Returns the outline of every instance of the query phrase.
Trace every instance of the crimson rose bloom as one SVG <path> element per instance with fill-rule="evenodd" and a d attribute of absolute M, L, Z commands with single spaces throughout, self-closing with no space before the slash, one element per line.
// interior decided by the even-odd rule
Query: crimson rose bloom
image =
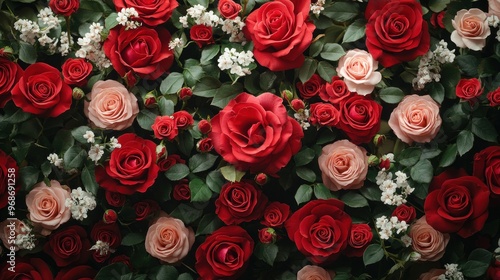
<path fill-rule="evenodd" d="M 427 22 L 423 19 L 422 8 L 421 4 L 415 0 L 381 0 L 379 1 L 369 1 L 366 10 L 365 16 L 368 21 L 366 27 L 366 47 L 375 60 L 379 62 L 385 67 L 390 67 L 402 62 L 411 61 L 424 54 L 430 49 L 430 37 Z"/>
<path fill-rule="evenodd" d="M 194 25 L 190 30 L 190 38 L 197 44 L 199 48 L 201 48 L 206 45 L 212 44 L 214 43 L 212 27 L 204 25 Z"/>
<path fill-rule="evenodd" d="M 2 150 L 0 150 L 0 183 L 0 201 L 0 209 L 6 207 L 9 201 L 9 197 L 15 197 L 17 192 L 20 188 L 20 184 L 16 180 L 21 179 L 18 175 L 18 167 L 16 161 L 12 157 L 8 155 Z M 9 186 L 15 189 L 13 190 L 9 190 Z"/>
<path fill-rule="evenodd" d="M 408 224 L 410 224 L 416 217 L 416 211 L 414 207 L 413 206 L 409 206 L 405 204 L 402 204 L 395 208 L 391 216 L 395 216 L 397 217 L 399 221 L 404 221 Z"/>
<path fill-rule="evenodd" d="M 500 196 L 500 146 L 490 146 L 475 154 L 474 160 L 473 171 L 473 175 L 477 177 L 486 183 L 490 190 L 492 195 Z"/>
<path fill-rule="evenodd" d="M 175 121 L 173 117 L 169 116 L 157 116 L 152 126 L 151 127 L 153 130 L 155 137 L 156 138 L 160 140 L 165 139 L 167 139 L 171 141 L 178 135 L 178 128 Z"/>
<path fill-rule="evenodd" d="M 315 264 L 325 264 L 336 260 L 347 246 L 352 224 L 351 218 L 344 210 L 344 203 L 336 199 L 328 199 L 326 200 L 314 200 L 309 202 L 291 216 L 285 224 L 289 238 L 294 241 L 299 251 Z"/>
<path fill-rule="evenodd" d="M 481 95 L 483 91 L 480 80 L 476 78 L 472 78 L 470 79 L 461 79 L 458 83 L 456 87 L 456 96 L 460 98 L 465 100 L 469 100 L 477 97 Z"/>
<path fill-rule="evenodd" d="M 315 103 L 310 105 L 310 116 L 309 120 L 312 125 L 335 127 L 339 122 L 340 114 L 339 110 L 329 103 Z"/>
<path fill-rule="evenodd" d="M 487 98 L 490 103 L 488 104 L 493 107 L 500 106 L 500 87 L 492 91 L 487 94 Z"/>
<path fill-rule="evenodd" d="M 17 107 L 21 108 L 24 111 L 42 117 L 56 117 L 67 111 L 70 108 L 72 100 L 72 89 L 62 80 L 60 72 L 55 68 L 45 63 L 37 62 L 27 67 L 24 73 L 12 90 L 12 99 Z"/>
<path fill-rule="evenodd" d="M 156 144 L 152 141 L 141 138 L 133 133 L 127 133 L 122 135 L 117 139 L 121 146 L 120 148 L 115 148 L 111 153 L 109 161 L 102 166 L 96 167 L 95 172 L 96 180 L 99 185 L 106 190 L 128 195 L 138 192 L 144 193 L 155 181 L 158 175 L 159 168 L 156 162 Z"/>
<path fill-rule="evenodd" d="M 369 96 L 354 95 L 341 104 L 339 126 L 346 134 L 353 143 L 358 145 L 362 143 L 367 143 L 371 141 L 380 128 L 380 123 L 382 110 L 382 106 L 370 98 Z"/>
<path fill-rule="evenodd" d="M 135 210 L 136 220 L 139 221 L 143 220 L 147 218 L 151 215 L 156 213 L 156 212 L 160 211 L 160 208 L 158 204 L 155 200 L 145 199 L 147 200 L 140 201 L 134 204 L 132 207 Z"/>
<path fill-rule="evenodd" d="M 186 200 L 190 200 L 191 196 L 191 192 L 189 187 L 188 180 L 186 179 L 182 179 L 174 186 L 172 195 L 174 199 L 179 201 Z"/>
<path fill-rule="evenodd" d="M 238 15 L 239 13 L 242 9 L 241 5 L 236 3 L 232 0 L 220 0 L 218 4 L 218 10 L 222 16 L 228 19 L 235 19 Z"/>
<path fill-rule="evenodd" d="M 373 238 L 373 234 L 369 225 L 367 224 L 353 224 L 352 226 L 348 243 L 348 247 L 345 252 L 345 255 L 349 257 L 361 257 Z"/>
<path fill-rule="evenodd" d="M 178 129 L 187 129 L 191 127 L 194 123 L 194 120 L 192 115 L 188 112 L 184 110 L 182 110 L 180 111 L 174 112 L 172 116 Z"/>
<path fill-rule="evenodd" d="M 44 252 L 51 256 L 59 267 L 64 267 L 69 265 L 82 264 L 86 263 L 90 256 L 91 251 L 89 250 L 91 245 L 84 228 L 80 226 L 74 225 L 59 230 L 51 234 L 48 241 L 44 246 Z"/>
<path fill-rule="evenodd" d="M 170 33 L 164 28 L 160 27 L 154 29 L 142 26 L 135 29 L 126 30 L 124 26 L 111 29 L 109 35 L 103 45 L 103 50 L 112 63 L 113 67 L 122 77 L 126 75 L 137 74 L 139 77 L 153 80 L 158 78 L 169 69 L 173 62 L 174 56 L 168 45 L 171 37 Z"/>
<path fill-rule="evenodd" d="M 62 15 L 67 17 L 72 15 L 72 14 L 78 10 L 80 4 L 80 0 L 50 0 L 49 2 L 49 6 L 54 13 L 57 14 Z"/>
<path fill-rule="evenodd" d="M 96 276 L 97 272 L 95 269 L 90 266 L 86 265 L 81 265 L 76 267 L 66 268 L 62 270 L 56 275 L 55 280 L 66 280 L 70 279 L 75 280 L 92 280 Z"/>
<path fill-rule="evenodd" d="M 110 206 L 117 207 L 122 207 L 124 204 L 126 200 L 126 196 L 120 193 L 114 192 L 107 190 L 105 192 L 105 198 L 107 202 Z"/>
<path fill-rule="evenodd" d="M 303 53 L 309 46 L 311 42 L 315 25 L 308 20 L 311 0 L 275 0 L 266 3 L 249 14 L 245 22 L 246 25 L 243 29 L 245 36 L 255 44 L 253 50 L 255 58 L 259 64 L 273 71 L 279 71 L 297 68 L 300 68 L 305 60 Z"/>
<path fill-rule="evenodd" d="M 226 279 L 238 279 L 243 273 L 247 266 L 253 251 L 254 245 L 254 241 L 244 229 L 238 226 L 225 226 L 211 233 L 195 252 L 196 260 L 195 268 L 201 279 L 207 280 Z"/>
<path fill-rule="evenodd" d="M 160 171 L 166 171 L 170 169 L 173 165 L 180 163 L 185 164 L 186 162 L 185 160 L 180 157 L 180 155 L 174 154 L 170 155 L 169 155 L 158 162 L 159 168 L 160 166 Z"/>
<path fill-rule="evenodd" d="M 487 276 L 488 274 L 489 279 L 500 279 L 500 262 L 499 260 L 495 260 L 493 264 L 489 267 L 487 271 Z"/>
<path fill-rule="evenodd" d="M 223 185 L 219 196 L 215 202 L 216 209 L 215 212 L 223 222 L 229 225 L 236 225 L 241 223 L 259 219 L 262 215 L 268 200 L 261 190 L 257 188 L 249 181 L 233 182 L 229 182 Z"/>
<path fill-rule="evenodd" d="M 304 134 L 302 128 L 296 120 L 288 116 L 286 109 L 283 105 L 281 98 L 271 93 L 264 93 L 256 97 L 246 93 L 242 93 L 229 102 L 227 106 L 211 119 L 212 129 L 209 135 L 213 141 L 214 149 L 222 156 L 224 160 L 234 165 L 241 170 L 249 170 L 253 173 L 262 172 L 273 176 L 290 161 L 291 157 L 301 149 L 301 140 Z"/>
<path fill-rule="evenodd" d="M 354 94 L 348 90 L 347 86 L 343 80 L 337 76 L 333 76 L 331 83 L 326 83 L 324 92 L 323 90 L 319 95 L 321 99 L 326 102 L 329 102 L 339 108 L 339 104 Z"/>
<path fill-rule="evenodd" d="M 102 220 L 99 220 L 93 227 L 90 234 L 92 241 L 96 242 L 100 240 L 109 244 L 109 247 L 114 249 L 121 245 L 121 234 L 119 225 L 116 223 L 106 223 Z"/>
<path fill-rule="evenodd" d="M 429 193 L 425 200 L 424 207 L 427 223 L 437 230 L 443 233 L 451 233 L 455 232 L 463 238 L 467 238 L 471 236 L 482 229 L 488 216 L 489 192 L 488 188 L 479 178 L 472 176 L 468 176 L 464 170 L 456 171 L 450 169 L 434 177 L 429 188 Z"/>
<path fill-rule="evenodd" d="M 309 80 L 304 83 L 300 82 L 297 83 L 296 86 L 299 92 L 301 97 L 304 99 L 309 99 L 322 94 L 323 92 L 324 94 L 325 81 L 317 74 L 313 74 Z"/>
<path fill-rule="evenodd" d="M 16 259 L 15 272 L 12 272 L 9 270 L 10 266 L 8 263 L 4 262 L 3 268 L 0 271 L 0 275 L 5 278 L 1 279 L 8 280 L 50 280 L 54 279 L 53 275 L 49 266 L 45 262 L 45 261 L 39 258 L 31 258 L 29 259 Z"/>
<path fill-rule="evenodd" d="M 175 0 L 113 0 L 113 2 L 117 12 L 119 12 L 124 8 L 135 8 L 139 16 L 133 19 L 144 23 L 150 26 L 156 26 L 164 23 L 169 20 L 173 12 L 178 5 L 178 2 Z"/>
<path fill-rule="evenodd" d="M 276 201 L 269 204 L 264 211 L 263 218 L 262 222 L 260 223 L 269 227 L 280 227 L 283 225 L 290 215 L 290 206 L 284 203 L 278 202 L 277 203 Z"/>
<path fill-rule="evenodd" d="M 62 73 L 64 80 L 67 84 L 76 86 L 81 87 L 86 85 L 88 76 L 91 74 L 93 68 L 92 64 L 84 59 L 80 58 L 69 58 L 63 63 L 62 68 Z"/>
<path fill-rule="evenodd" d="M 23 75 L 23 71 L 21 67 L 16 63 L 11 61 L 4 57 L 0 57 L 0 108 L 3 108 L 7 102 L 11 100 L 11 91 L 15 84 L 17 84 L 19 80 Z"/>

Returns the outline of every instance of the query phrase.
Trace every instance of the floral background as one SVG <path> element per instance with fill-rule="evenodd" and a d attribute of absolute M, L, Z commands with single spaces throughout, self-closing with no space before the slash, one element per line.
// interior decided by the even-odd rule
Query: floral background
<path fill-rule="evenodd" d="M 0 0 L 0 223 L 1 255 L 0 274 L 2 279 L 456 279 L 500 279 L 500 150 L 498 134 L 500 127 L 500 0 L 379 0 L 375 1 L 289 0 Z"/>

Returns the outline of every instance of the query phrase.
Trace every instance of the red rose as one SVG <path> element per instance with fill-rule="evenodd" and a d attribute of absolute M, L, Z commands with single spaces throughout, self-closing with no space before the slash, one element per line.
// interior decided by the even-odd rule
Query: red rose
<path fill-rule="evenodd" d="M 209 121 L 205 120 L 200 120 L 198 123 L 198 128 L 202 134 L 207 134 L 211 132 L 211 125 Z"/>
<path fill-rule="evenodd" d="M 315 264 L 325 264 L 336 260 L 347 246 L 352 223 L 351 217 L 343 211 L 345 205 L 342 201 L 335 199 L 330 199 L 326 200 L 314 200 L 309 202 L 291 216 L 285 224 L 289 238 L 294 241 L 299 251 Z"/>
<path fill-rule="evenodd" d="M 215 212 L 224 223 L 228 225 L 236 225 L 241 223 L 259 219 L 262 215 L 268 200 L 261 190 L 257 188 L 249 181 L 233 182 L 229 182 L 223 185 L 219 196 L 215 202 L 216 209 Z"/>
<path fill-rule="evenodd" d="M 197 44 L 199 48 L 201 48 L 206 45 L 212 44 L 214 43 L 212 27 L 204 25 L 194 25 L 190 30 L 190 38 Z"/>
<path fill-rule="evenodd" d="M 12 266 L 7 262 L 1 262 L 4 264 L 0 272 L 4 280 L 50 280 L 54 279 L 53 275 L 49 266 L 42 259 L 38 258 L 32 258 L 28 259 L 15 259 L 15 273 L 8 269 Z"/>
<path fill-rule="evenodd" d="M 310 105 L 310 115 L 309 120 L 312 125 L 333 127 L 337 125 L 339 121 L 340 115 L 339 110 L 335 108 L 332 104 L 328 103 L 315 103 Z"/>
<path fill-rule="evenodd" d="M 54 13 L 68 17 L 70 16 L 78 10 L 80 4 L 80 0 L 50 0 L 49 2 L 49 6 Z"/>
<path fill-rule="evenodd" d="M 21 108 L 24 111 L 42 117 L 56 117 L 69 110 L 72 100 L 72 90 L 61 78 L 60 72 L 55 68 L 45 63 L 37 62 L 27 67 L 22 76 L 12 90 L 12 99 L 17 107 Z"/>
<path fill-rule="evenodd" d="M 114 5 L 117 12 L 119 12 L 124 8 L 134 8 L 137 12 L 139 16 L 133 19 L 144 23 L 144 24 L 151 26 L 156 26 L 164 23 L 169 20 L 173 12 L 178 5 L 178 2 L 175 0 L 156 0 L 152 1 L 136 0 L 113 0 Z"/>
<path fill-rule="evenodd" d="M 154 80 L 158 78 L 169 69 L 173 62 L 174 56 L 168 45 L 171 37 L 170 33 L 164 28 L 160 27 L 153 29 L 142 26 L 135 29 L 127 29 L 123 26 L 112 29 L 109 34 L 103 45 L 103 50 L 112 63 L 113 67 L 122 77 L 126 75 L 136 74 L 140 77 L 150 80 Z"/>
<path fill-rule="evenodd" d="M 158 175 L 159 168 L 156 162 L 156 144 L 150 140 L 146 140 L 132 133 L 127 133 L 122 135 L 117 139 L 121 146 L 120 148 L 116 148 L 111 152 L 110 159 L 102 166 L 98 166 L 95 171 L 96 180 L 98 184 L 106 190 L 120 193 L 130 195 L 136 192 L 145 193 L 148 188 L 152 186 Z"/>
<path fill-rule="evenodd" d="M 487 98 L 490 103 L 490 105 L 491 107 L 500 106 L 500 87 L 498 87 L 498 88 L 493 91 L 492 91 L 487 94 Z"/>
<path fill-rule="evenodd" d="M 4 57 L 0 57 L 0 108 L 3 108 L 7 102 L 11 100 L 11 91 L 15 84 L 17 84 L 19 80 L 22 76 L 24 71 L 22 69 L 18 64 L 11 61 Z"/>
<path fill-rule="evenodd" d="M 173 197 L 174 199 L 179 201 L 184 200 L 190 200 L 191 196 L 190 188 L 189 187 L 188 180 L 186 179 L 182 179 L 179 183 L 174 186 L 173 191 Z"/>
<path fill-rule="evenodd" d="M 494 280 L 499 279 L 500 279 L 500 262 L 499 260 L 495 260 L 493 264 L 488 268 L 487 273 L 488 279 Z"/>
<path fill-rule="evenodd" d="M 268 181 L 268 176 L 266 174 L 262 173 L 258 173 L 254 178 L 255 183 L 259 185 L 260 186 L 261 186 L 265 185 Z"/>
<path fill-rule="evenodd" d="M 303 53 L 311 43 L 315 25 L 308 20 L 311 1 L 297 0 L 277 0 L 265 3 L 260 7 L 249 14 L 245 21 L 246 25 L 243 29 L 245 36 L 255 44 L 253 50 L 255 58 L 259 64 L 268 68 L 273 71 L 279 71 L 291 69 L 300 68 L 305 60 Z"/>
<path fill-rule="evenodd" d="M 208 138 L 201 139 L 201 140 L 197 142 L 196 146 L 198 151 L 202 153 L 206 153 L 211 151 L 213 148 L 213 142 L 211 138 L 207 137 Z"/>
<path fill-rule="evenodd" d="M 384 0 L 382 1 L 369 1 L 367 6 L 365 15 L 368 21 L 366 27 L 366 47 L 375 60 L 379 62 L 385 67 L 390 67 L 402 62 L 411 61 L 424 54 L 430 49 L 430 37 L 427 24 L 423 17 L 421 4 L 415 0 Z"/>
<path fill-rule="evenodd" d="M 500 196 L 500 146 L 490 146 L 475 154 L 474 159 L 473 171 L 473 175 L 477 177 L 486 183 L 490 190 L 492 195 Z"/>
<path fill-rule="evenodd" d="M 107 224 L 111 224 L 115 223 L 118 219 L 118 215 L 115 210 L 111 209 L 107 209 L 104 213 L 103 216 L 102 221 Z"/>
<path fill-rule="evenodd" d="M 348 247 L 345 252 L 345 255 L 349 257 L 361 257 L 373 238 L 373 234 L 369 225 L 365 224 L 352 224 L 351 231 L 349 236 Z"/>
<path fill-rule="evenodd" d="M 380 128 L 380 123 L 382 110 L 382 106 L 370 98 L 369 96 L 354 95 L 341 104 L 339 125 L 353 143 L 358 145 L 362 143 L 367 143 L 371 141 Z"/>
<path fill-rule="evenodd" d="M 298 112 L 299 111 L 305 109 L 305 103 L 300 99 L 293 99 L 290 103 L 290 105 L 294 111 Z"/>
<path fill-rule="evenodd" d="M 456 87 L 456 96 L 460 98 L 465 100 L 469 100 L 477 97 L 481 95 L 483 91 L 480 80 L 476 78 L 472 78 L 470 79 L 461 79 L 458 83 Z"/>
<path fill-rule="evenodd" d="M 445 28 L 445 26 L 443 20 L 446 12 L 444 11 L 442 11 L 438 13 L 433 13 L 431 16 L 431 17 L 430 21 L 434 28 L 440 27 L 441 28 Z"/>
<path fill-rule="evenodd" d="M 178 129 L 187 129 L 193 125 L 194 124 L 194 120 L 192 116 L 189 112 L 183 110 L 175 112 L 172 116 Z"/>
<path fill-rule="evenodd" d="M 157 202 L 153 200 L 147 199 L 136 203 L 131 207 L 135 210 L 136 220 L 139 221 L 144 220 L 150 216 L 155 214 L 156 212 L 160 211 L 160 208 Z"/>
<path fill-rule="evenodd" d="M 122 194 L 117 192 L 113 192 L 108 190 L 105 190 L 105 198 L 107 202 L 110 206 L 117 207 L 122 207 L 124 204 L 126 200 L 126 196 Z"/>
<path fill-rule="evenodd" d="M 450 169 L 434 177 L 429 188 L 429 193 L 425 200 L 424 207 L 427 223 L 437 230 L 443 233 L 451 233 L 455 232 L 464 239 L 481 230 L 488 216 L 489 192 L 488 188 L 479 178 L 472 176 L 467 176 L 464 170 L 454 171 Z"/>
<path fill-rule="evenodd" d="M 178 91 L 178 95 L 181 100 L 185 101 L 189 99 L 193 94 L 192 89 L 188 87 L 183 87 Z"/>
<path fill-rule="evenodd" d="M 43 250 L 55 260 L 57 267 L 64 267 L 70 265 L 83 264 L 87 262 L 90 256 L 90 251 L 91 245 L 84 228 L 80 226 L 74 225 L 59 230 L 51 234 L 47 243 L 45 243 Z"/>
<path fill-rule="evenodd" d="M 91 266 L 85 265 L 81 265 L 79 266 L 70 268 L 66 268 L 58 272 L 58 273 L 55 278 L 55 280 L 66 280 L 70 279 L 75 280 L 92 280 L 97 275 L 97 271 L 93 268 Z"/>
<path fill-rule="evenodd" d="M 115 223 L 108 224 L 101 220 L 94 225 L 91 231 L 90 236 L 91 240 L 94 242 L 100 241 L 108 243 L 110 248 L 116 249 L 121 243 L 121 234 L 119 224 Z"/>
<path fill-rule="evenodd" d="M 195 252 L 196 260 L 195 268 L 201 279 L 207 280 L 226 279 L 238 279 L 244 272 L 247 266 L 253 251 L 254 246 L 254 242 L 248 233 L 242 228 L 238 226 L 225 226 L 211 233 Z"/>
<path fill-rule="evenodd" d="M 280 227 L 283 225 L 290 215 L 290 206 L 284 203 L 278 202 L 271 202 L 266 208 L 263 215 L 263 221 L 260 223 L 269 227 Z"/>
<path fill-rule="evenodd" d="M 396 216 L 397 217 L 399 221 L 404 221 L 408 224 L 410 224 L 416 217 L 416 211 L 414 207 L 413 206 L 409 206 L 405 204 L 401 204 L 393 211 L 392 216 Z"/>
<path fill-rule="evenodd" d="M 160 140 L 167 139 L 171 141 L 178 135 L 178 128 L 174 119 L 173 116 L 157 116 L 152 126 L 151 127 L 153 130 L 155 137 L 156 138 Z"/>
<path fill-rule="evenodd" d="M 331 83 L 326 83 L 324 92 L 323 90 L 319 95 L 322 101 L 329 102 L 338 107 L 340 103 L 348 98 L 354 94 L 348 90 L 347 86 L 343 80 L 337 76 L 333 76 Z"/>
<path fill-rule="evenodd" d="M 223 17 L 229 19 L 235 19 L 238 15 L 239 13 L 242 9 L 241 5 L 236 3 L 232 0 L 220 0 L 218 4 L 218 10 Z"/>
<path fill-rule="evenodd" d="M 126 264 L 132 271 L 133 267 L 131 263 L 130 258 L 130 257 L 126 255 L 120 255 L 116 256 L 111 259 L 110 258 L 109 264 L 117 263 L 120 262 Z"/>
<path fill-rule="evenodd" d="M 265 228 L 258 230 L 259 241 L 262 243 L 267 244 L 275 242 L 277 237 L 276 234 L 275 230 L 272 228 Z"/>
<path fill-rule="evenodd" d="M 300 82 L 297 83 L 296 86 L 302 98 L 307 99 L 309 99 L 322 94 L 323 92 L 324 94 L 325 81 L 317 74 L 313 74 L 309 80 L 304 83 Z"/>
<path fill-rule="evenodd" d="M 271 93 L 264 93 L 256 97 L 246 93 L 242 93 L 229 102 L 227 106 L 211 119 L 212 130 L 208 137 L 212 138 L 215 150 L 228 162 L 241 170 L 249 170 L 253 173 L 262 172 L 273 176 L 290 161 L 291 157 L 301 149 L 301 140 L 304 134 L 302 128 L 296 120 L 288 116 L 286 109 L 283 105 L 281 98 Z"/>
<path fill-rule="evenodd" d="M 64 80 L 67 84 L 76 86 L 81 87 L 86 85 L 88 76 L 90 75 L 93 69 L 93 65 L 84 59 L 80 58 L 69 58 L 63 63 L 62 68 L 62 73 Z"/>
<path fill-rule="evenodd" d="M 0 209 L 6 207 L 12 199 L 9 200 L 9 197 L 14 198 L 19 190 L 20 189 L 20 185 L 18 181 L 20 178 L 18 172 L 18 167 L 16 161 L 12 157 L 8 155 L 2 150 L 0 150 L 0 182 L 2 182 L 0 185 Z M 16 203 L 14 201 L 10 203 Z"/>
<path fill-rule="evenodd" d="M 185 163 L 187 162 L 181 158 L 180 155 L 174 154 L 170 155 L 169 155 L 165 158 L 161 160 L 160 161 L 158 164 L 160 168 L 160 171 L 164 172 L 165 171 L 169 170 L 172 166 L 178 163 L 186 164 Z"/>

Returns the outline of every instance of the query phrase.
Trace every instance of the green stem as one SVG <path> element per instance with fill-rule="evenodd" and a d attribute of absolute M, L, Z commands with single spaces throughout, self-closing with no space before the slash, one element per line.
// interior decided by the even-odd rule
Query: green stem
<path fill-rule="evenodd" d="M 192 272 L 197 275 L 198 273 L 192 268 L 183 262 L 181 262 L 182 265 Z"/>
<path fill-rule="evenodd" d="M 68 16 L 66 18 L 65 16 L 66 23 L 66 27 L 68 40 L 68 44 L 71 48 L 71 38 L 70 21 L 70 17 L 72 16 Z"/>

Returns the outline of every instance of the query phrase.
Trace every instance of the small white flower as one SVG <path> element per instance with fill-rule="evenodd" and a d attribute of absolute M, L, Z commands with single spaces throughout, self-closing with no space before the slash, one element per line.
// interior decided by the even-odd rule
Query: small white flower
<path fill-rule="evenodd" d="M 405 247 L 407 247 L 411 246 L 412 242 L 412 241 L 411 237 L 407 235 L 403 235 L 401 238 L 401 240 L 403 243 Z"/>
<path fill-rule="evenodd" d="M 96 163 L 99 161 L 104 153 L 104 147 L 98 144 L 94 144 L 90 149 L 88 153 L 88 157 Z"/>
<path fill-rule="evenodd" d="M 98 240 L 95 245 L 94 245 L 88 250 L 95 250 L 99 252 L 99 255 L 104 256 L 109 254 L 115 252 L 115 250 L 111 248 L 109 243 L 99 240 Z"/>
<path fill-rule="evenodd" d="M 110 142 L 109 144 L 110 148 L 111 151 L 115 149 L 116 148 L 121 148 L 121 145 L 115 137 L 113 137 L 115 136 L 111 137 Z"/>
<path fill-rule="evenodd" d="M 57 154 L 53 153 L 52 153 L 48 155 L 47 159 L 50 163 L 59 168 L 62 168 L 63 166 L 63 159 L 60 159 Z"/>
<path fill-rule="evenodd" d="M 77 189 L 73 189 L 71 193 L 69 198 L 66 199 L 65 204 L 66 207 L 70 208 L 71 213 L 73 218 L 77 220 L 83 220 L 88 217 L 88 212 L 96 208 L 96 202 L 95 198 L 93 194 L 82 190 L 80 186 Z"/>
<path fill-rule="evenodd" d="M 84 135 L 83 134 L 83 138 L 87 140 L 88 143 L 94 143 L 95 141 L 95 134 L 91 131 L 86 131 Z"/>

